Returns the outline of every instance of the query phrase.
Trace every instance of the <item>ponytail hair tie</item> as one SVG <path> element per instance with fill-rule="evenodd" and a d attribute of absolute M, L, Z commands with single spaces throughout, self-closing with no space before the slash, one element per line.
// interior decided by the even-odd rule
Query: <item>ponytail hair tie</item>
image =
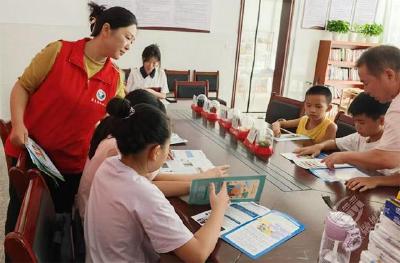
<path fill-rule="evenodd" d="M 128 116 L 123 119 L 125 119 L 129 118 L 135 114 L 135 109 L 132 107 L 130 107 L 129 111 L 129 115 Z"/>

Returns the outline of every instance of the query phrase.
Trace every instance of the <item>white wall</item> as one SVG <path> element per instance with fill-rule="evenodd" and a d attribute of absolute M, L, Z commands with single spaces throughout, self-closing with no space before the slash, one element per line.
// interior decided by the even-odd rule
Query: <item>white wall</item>
<path fill-rule="evenodd" d="M 303 100 L 306 89 L 309 87 L 305 82 L 313 82 L 318 49 L 320 40 L 331 39 L 331 34 L 328 32 L 323 30 L 307 29 L 302 28 L 302 18 L 305 0 L 295 1 L 295 8 L 293 20 L 292 35 L 287 72 L 285 82 L 285 95 L 296 99 Z M 380 23 L 384 23 L 385 12 L 386 8 L 386 0 L 380 0 L 376 18 L 376 22 Z"/>
<path fill-rule="evenodd" d="M 162 52 L 162 67 L 170 69 L 209 71 L 220 70 L 220 97 L 230 103 L 233 83 L 237 33 L 237 28 L 239 16 L 240 0 L 212 0 L 211 33 L 198 33 L 163 31 L 143 30 L 138 31 L 137 40 L 130 52 L 116 63 L 122 68 L 141 66 L 141 53 L 144 47 L 153 43 L 159 44 Z M 14 82 L 28 64 L 34 55 L 49 42 L 59 39 L 74 40 L 89 35 L 88 25 L 78 21 L 86 21 L 82 16 L 86 15 L 79 11 L 69 26 L 62 23 L 58 25 L 46 25 L 42 17 L 55 12 L 60 17 L 60 21 L 68 21 L 63 12 L 54 5 L 46 6 L 38 10 L 35 6 L 39 3 L 35 1 L 23 1 L 26 9 L 33 9 L 37 11 L 30 13 L 32 21 L 37 16 L 38 24 L 22 22 L 5 23 L 0 19 L 0 118 L 9 119 L 9 95 Z M 6 8 L 19 10 L 22 0 L 15 1 L 7 0 Z M 82 0 L 70 0 L 70 4 L 82 8 Z"/>

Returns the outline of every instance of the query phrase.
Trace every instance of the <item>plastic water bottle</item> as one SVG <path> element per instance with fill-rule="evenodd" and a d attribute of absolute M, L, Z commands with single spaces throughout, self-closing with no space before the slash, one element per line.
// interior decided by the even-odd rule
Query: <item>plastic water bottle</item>
<path fill-rule="evenodd" d="M 351 252 L 357 249 L 361 244 L 361 238 L 360 231 L 352 217 L 345 213 L 336 211 L 329 213 L 325 220 L 325 227 L 321 242 L 320 250 L 319 255 L 319 263 L 346 263 L 350 261 Z"/>

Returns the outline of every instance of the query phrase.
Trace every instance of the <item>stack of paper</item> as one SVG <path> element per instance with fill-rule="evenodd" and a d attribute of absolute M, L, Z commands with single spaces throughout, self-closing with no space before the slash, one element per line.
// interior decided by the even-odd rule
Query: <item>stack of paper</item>
<path fill-rule="evenodd" d="M 361 252 L 360 262 L 364 263 L 368 262 L 400 262 L 400 200 L 392 198 L 394 199 L 387 200 L 385 204 L 384 213 L 380 217 L 380 222 L 376 224 L 374 230 L 370 232 L 369 239 L 368 250 Z"/>
<path fill-rule="evenodd" d="M 293 218 L 283 213 L 269 209 L 252 202 L 248 203 L 241 203 L 231 204 L 225 214 L 221 234 L 221 238 L 251 258 L 256 259 L 270 251 L 304 230 L 304 226 Z M 211 211 L 207 211 L 191 217 L 200 224 L 203 225 L 209 216 Z"/>
<path fill-rule="evenodd" d="M 165 164 L 161 167 L 160 172 L 165 173 L 196 173 L 203 172 L 214 167 L 210 160 L 208 160 L 205 154 L 200 150 L 172 150 L 173 160 L 167 160 Z"/>
<path fill-rule="evenodd" d="M 35 142 L 30 138 L 28 138 L 26 143 L 25 145 L 30 156 L 33 162 L 38 168 L 40 170 L 48 175 L 57 183 L 56 178 L 62 181 L 65 181 L 63 177 L 42 148 Z"/>
<path fill-rule="evenodd" d="M 187 143 L 188 141 L 188 140 L 181 138 L 178 134 L 174 133 L 172 133 L 170 141 L 170 145 L 174 145 Z"/>

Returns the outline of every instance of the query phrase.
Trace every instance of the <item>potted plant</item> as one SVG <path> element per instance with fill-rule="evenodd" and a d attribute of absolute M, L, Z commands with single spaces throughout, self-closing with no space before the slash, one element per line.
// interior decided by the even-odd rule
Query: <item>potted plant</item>
<path fill-rule="evenodd" d="M 341 20 L 329 20 L 326 28 L 329 32 L 332 32 L 333 36 L 333 40 L 342 40 L 344 39 L 344 35 L 349 32 L 350 28 L 350 26 L 349 22 Z"/>
<path fill-rule="evenodd" d="M 359 38 L 359 33 L 361 33 L 362 26 L 357 24 L 353 24 L 350 29 L 349 40 L 351 42 L 356 42 Z"/>
<path fill-rule="evenodd" d="M 375 23 L 371 23 L 373 24 L 365 24 L 362 26 L 361 33 L 366 37 L 368 42 L 375 43 L 376 43 L 379 41 L 379 37 L 383 32 L 383 25 Z"/>

